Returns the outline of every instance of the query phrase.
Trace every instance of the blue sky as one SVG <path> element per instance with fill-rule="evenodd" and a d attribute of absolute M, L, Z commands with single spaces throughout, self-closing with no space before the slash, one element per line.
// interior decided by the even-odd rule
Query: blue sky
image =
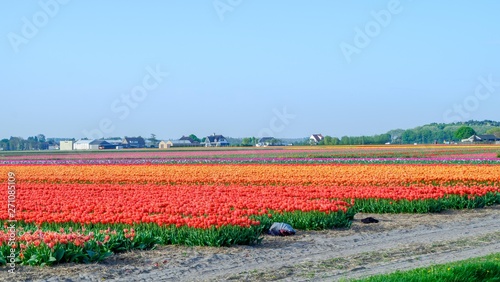
<path fill-rule="evenodd" d="M 267 1 L 224 0 L 210 1 L 94 1 L 42 0 L 38 1 L 5 1 L 0 12 L 0 87 L 2 110 L 0 137 L 21 136 L 26 137 L 42 133 L 49 137 L 149 136 L 152 132 L 162 139 L 175 138 L 192 133 L 205 136 L 214 132 L 233 137 L 272 135 L 276 137 L 301 137 L 316 133 L 333 136 L 378 134 L 397 128 L 409 128 L 426 123 L 488 119 L 499 120 L 500 84 L 500 23 L 498 19 L 499 1 Z"/>

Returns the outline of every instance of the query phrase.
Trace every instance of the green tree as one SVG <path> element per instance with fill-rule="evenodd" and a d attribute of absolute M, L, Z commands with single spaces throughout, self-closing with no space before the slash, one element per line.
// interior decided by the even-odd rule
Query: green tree
<path fill-rule="evenodd" d="M 15 151 L 23 150 L 25 149 L 24 144 L 26 141 L 21 137 L 10 137 L 9 142 L 10 151 L 11 150 L 17 150 Z"/>
<path fill-rule="evenodd" d="M 189 136 L 192 140 L 197 142 L 201 142 L 201 140 L 194 134 L 190 134 Z"/>
<path fill-rule="evenodd" d="M 155 134 L 151 133 L 150 139 L 149 137 L 148 139 L 151 143 L 150 147 L 153 148 L 153 147 L 157 147 L 159 142 L 158 141 Z"/>
<path fill-rule="evenodd" d="M 10 146 L 9 139 L 5 139 L 5 138 L 1 140 L 0 141 L 0 148 L 5 151 L 10 150 Z"/>
<path fill-rule="evenodd" d="M 386 133 L 391 136 L 389 142 L 394 143 L 401 143 L 401 137 L 405 130 L 401 129 L 394 129 L 396 130 L 391 130 Z"/>
<path fill-rule="evenodd" d="M 342 136 L 340 140 L 340 144 L 343 145 L 351 145 L 351 138 L 347 136 Z"/>
<path fill-rule="evenodd" d="M 418 137 L 414 130 L 408 129 L 410 130 L 405 130 L 402 134 L 401 138 L 403 143 L 408 144 L 417 143 L 417 139 Z"/>
<path fill-rule="evenodd" d="M 151 134 L 150 138 L 148 138 L 148 140 L 154 143 L 155 142 L 157 142 L 156 135 L 152 133 Z"/>
<path fill-rule="evenodd" d="M 320 143 L 323 142 L 325 146 L 326 145 L 332 145 L 333 141 L 332 143 L 333 138 L 330 136 L 326 135 L 323 140 L 320 141 Z"/>
<path fill-rule="evenodd" d="M 241 144 L 243 146 L 252 146 L 253 144 L 253 138 L 247 137 L 245 138 L 243 138 Z"/>
<path fill-rule="evenodd" d="M 39 142 L 37 137 L 35 136 L 30 136 L 25 142 L 25 149 L 30 150 L 38 150 L 39 148 Z"/>
<path fill-rule="evenodd" d="M 492 128 L 487 131 L 486 130 L 486 134 L 492 134 L 499 138 L 500 138 L 500 127 L 494 127 L 496 128 Z"/>
<path fill-rule="evenodd" d="M 270 140 L 270 144 L 273 145 L 279 145 L 283 142 L 279 139 L 271 138 L 273 139 Z"/>
<path fill-rule="evenodd" d="M 38 134 L 37 137 L 38 141 L 41 142 L 46 142 L 46 138 L 44 134 Z"/>
<path fill-rule="evenodd" d="M 458 140 L 465 139 L 471 137 L 471 136 L 476 134 L 475 130 L 471 127 L 467 126 L 462 126 L 455 132 L 454 137 Z"/>

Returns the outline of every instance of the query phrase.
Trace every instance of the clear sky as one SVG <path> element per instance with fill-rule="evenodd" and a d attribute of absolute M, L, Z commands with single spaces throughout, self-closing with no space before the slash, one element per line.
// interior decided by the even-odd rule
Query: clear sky
<path fill-rule="evenodd" d="M 371 135 L 398 128 L 409 128 L 426 123 L 488 119 L 500 121 L 500 1 L 328 1 L 237 0 L 197 1 L 96 1 L 42 0 L 38 1 L 3 1 L 0 16 L 0 90 L 1 100 L 0 137 L 20 136 L 25 138 L 41 133 L 49 137 L 149 136 L 153 132 L 161 139 L 178 138 L 185 134 L 205 136 L 214 132 L 232 137 L 271 135 L 277 137 L 303 137 L 315 133 L 340 137 L 344 135 Z"/>

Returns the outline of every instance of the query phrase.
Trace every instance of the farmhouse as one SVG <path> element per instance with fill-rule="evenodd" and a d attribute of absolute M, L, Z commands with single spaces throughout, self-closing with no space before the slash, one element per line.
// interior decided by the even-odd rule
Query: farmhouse
<path fill-rule="evenodd" d="M 123 147 L 128 148 L 144 148 L 145 146 L 145 140 L 141 137 L 125 137 L 122 142 Z"/>
<path fill-rule="evenodd" d="M 466 143 L 495 143 L 499 141 L 500 141 L 500 138 L 499 138 L 494 135 L 472 135 L 472 136 L 466 139 L 462 139 L 461 142 Z"/>
<path fill-rule="evenodd" d="M 216 135 L 214 132 L 214 134 L 206 137 L 205 142 L 205 147 L 216 147 L 229 146 L 229 143 L 224 136 L 220 135 Z"/>
<path fill-rule="evenodd" d="M 257 144 L 255 145 L 258 147 L 276 146 L 282 145 L 280 141 L 281 140 L 276 139 L 273 137 L 263 137 L 259 139 Z"/>
<path fill-rule="evenodd" d="M 311 145 L 316 145 L 322 140 L 323 140 L 324 137 L 320 134 L 312 134 L 309 139 Z"/>

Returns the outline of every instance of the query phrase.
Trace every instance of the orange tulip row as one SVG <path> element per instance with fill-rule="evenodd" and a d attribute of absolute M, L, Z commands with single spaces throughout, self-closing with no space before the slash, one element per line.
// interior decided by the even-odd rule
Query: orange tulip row
<path fill-rule="evenodd" d="M 416 183 L 440 185 L 444 185 L 460 183 L 470 185 L 487 183 L 498 186 L 500 182 L 500 166 L 490 165 L 445 165 L 441 164 L 417 165 L 372 164 L 368 165 L 337 164 L 321 165 L 303 164 L 285 165 L 281 164 L 273 165 L 262 164 L 256 165 L 229 164 L 225 165 L 184 165 L 168 164 L 166 165 L 80 165 L 64 166 L 60 165 L 48 166 L 0 166 L 0 175 L 7 175 L 8 171 L 15 171 L 18 183 L 76 183 L 109 184 L 121 183 L 125 184 L 227 184 L 250 185 L 323 185 L 356 186 L 379 185 L 402 185 Z"/>

